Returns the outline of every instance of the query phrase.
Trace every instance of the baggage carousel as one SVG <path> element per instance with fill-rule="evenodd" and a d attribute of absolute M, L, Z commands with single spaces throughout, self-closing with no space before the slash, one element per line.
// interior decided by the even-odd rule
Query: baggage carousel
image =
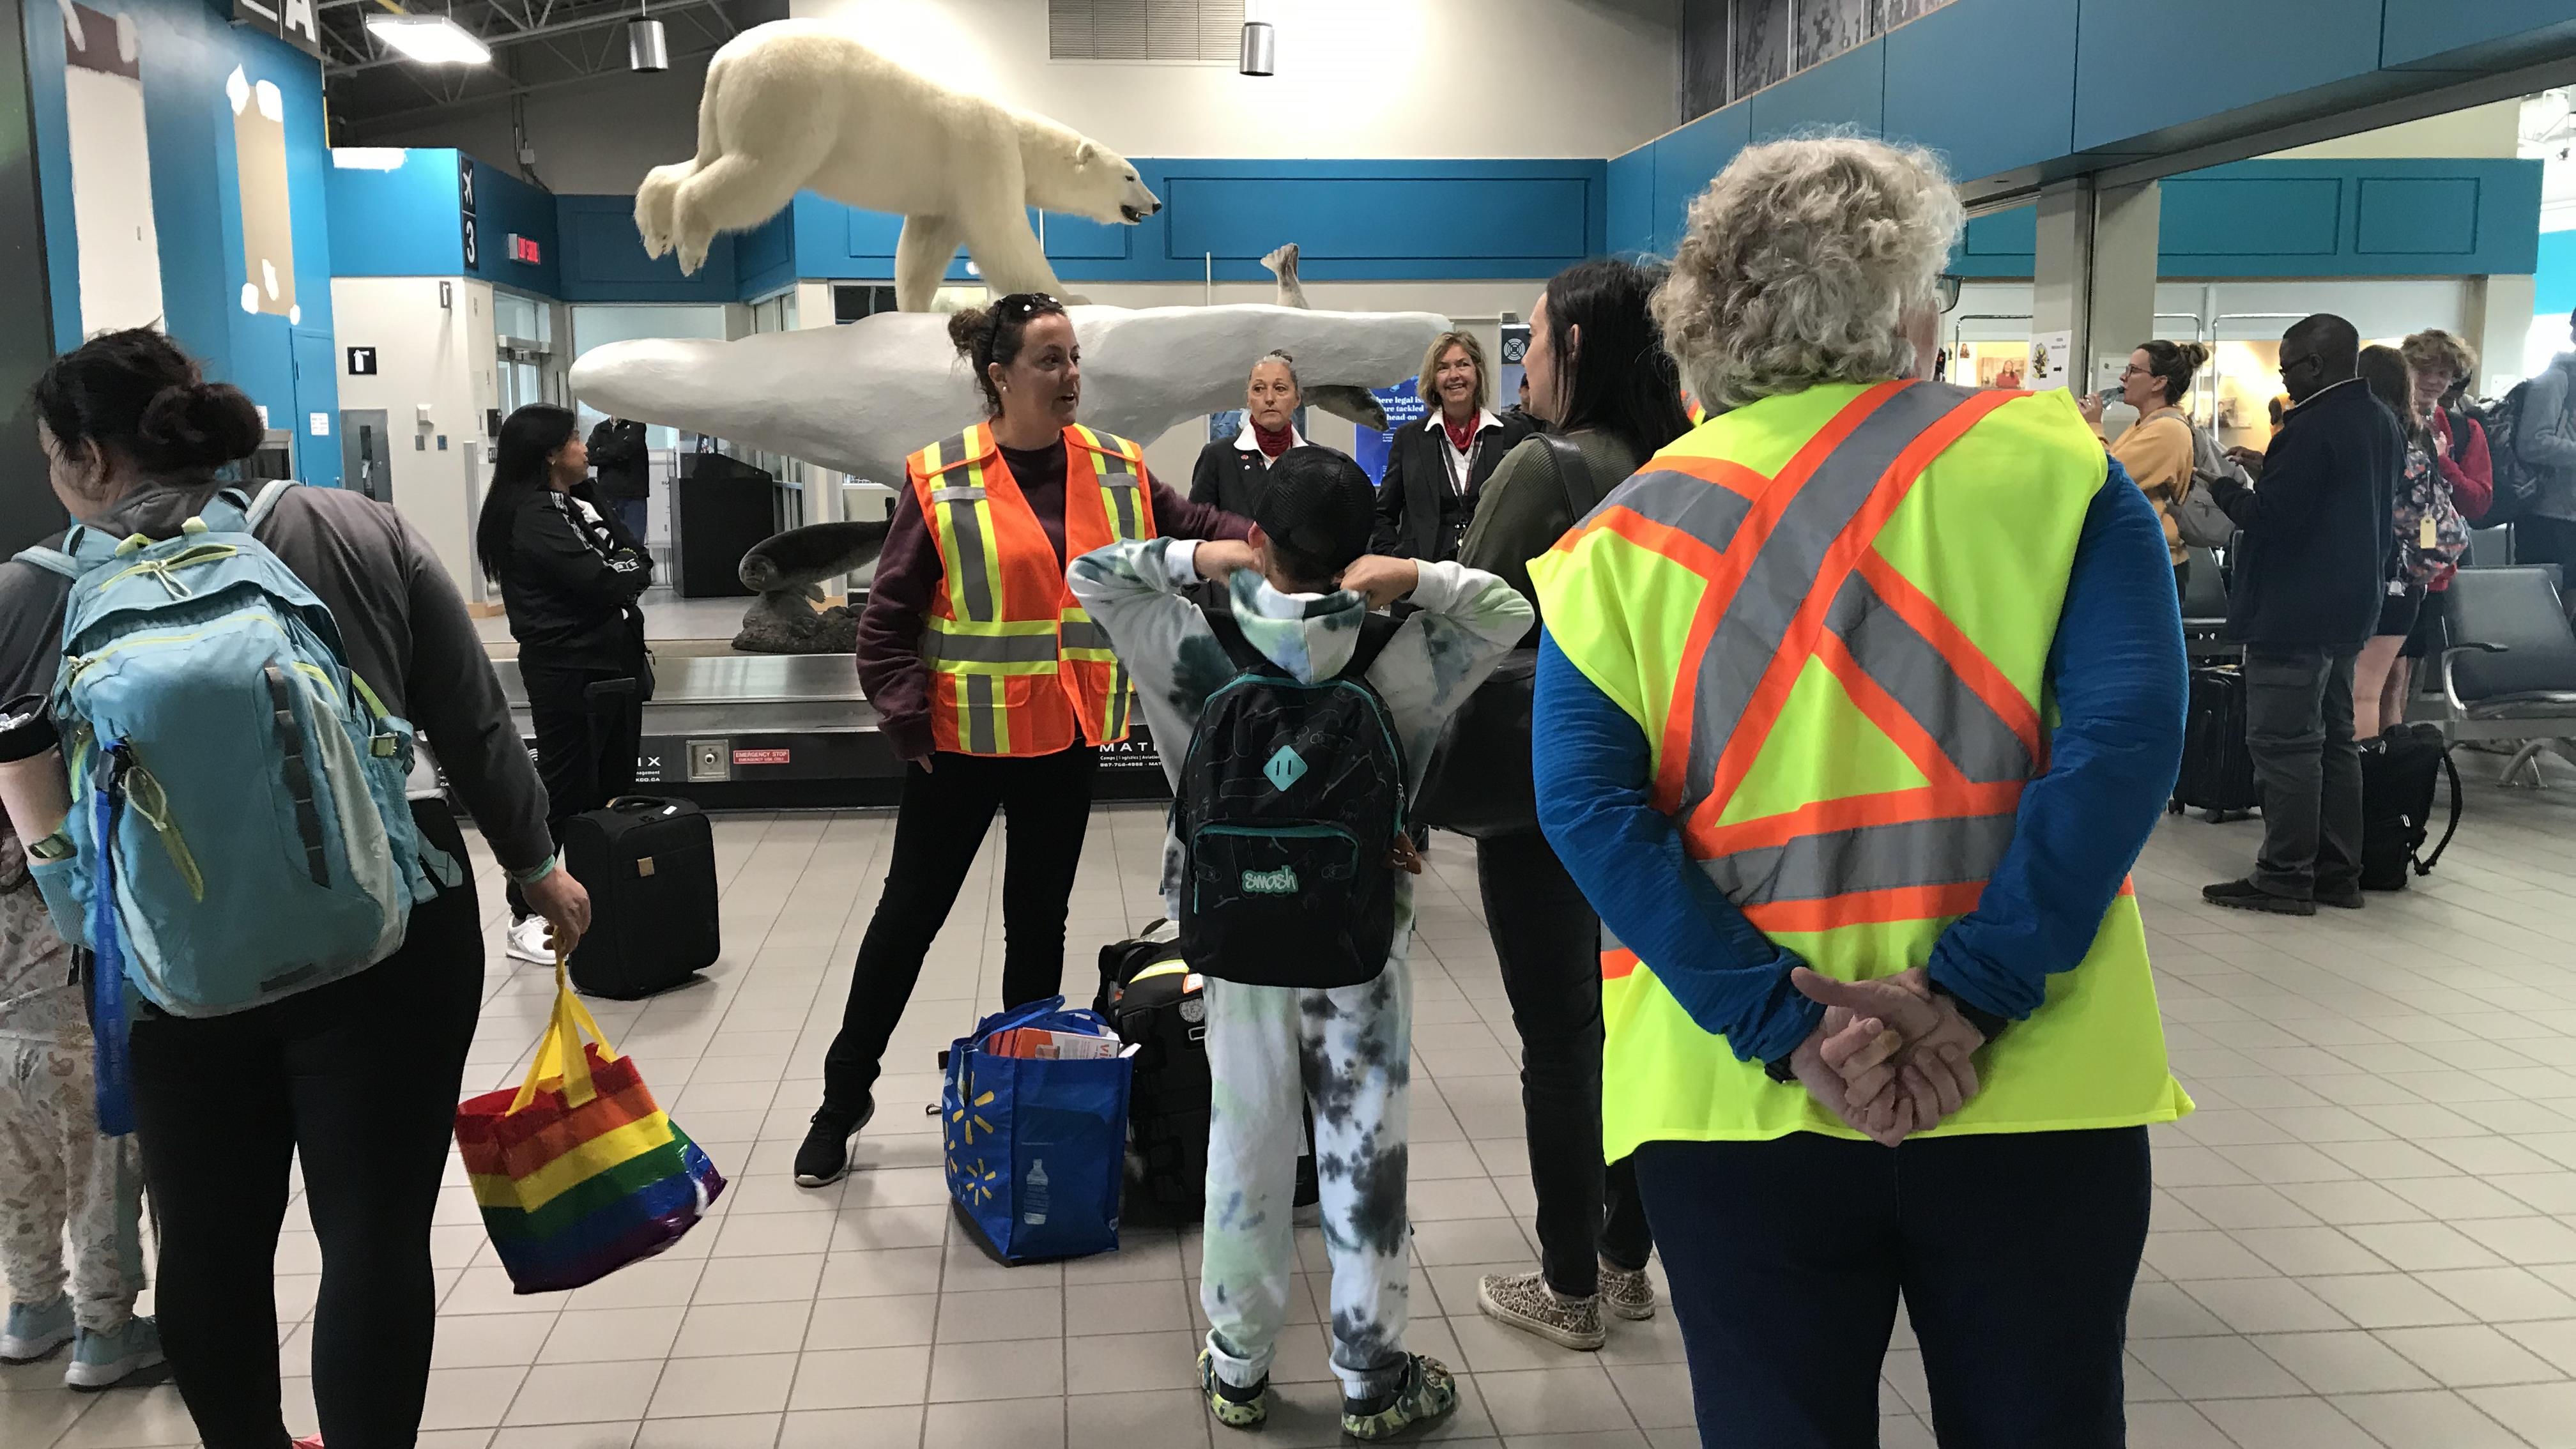
<path fill-rule="evenodd" d="M 882 734 L 848 655 L 695 654 L 664 650 L 655 657 L 656 696 L 644 706 L 637 778 L 639 791 L 686 798 L 706 809 L 841 808 L 897 804 L 905 771 Z M 1095 798 L 1106 800 L 1160 800 L 1169 793 L 1154 745 L 1140 720 L 1127 741 L 1103 751 Z M 534 740 L 517 660 L 493 660 L 523 738 Z"/>

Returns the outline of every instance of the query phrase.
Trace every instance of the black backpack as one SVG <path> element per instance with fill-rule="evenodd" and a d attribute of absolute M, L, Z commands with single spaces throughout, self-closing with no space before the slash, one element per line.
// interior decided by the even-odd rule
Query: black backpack
<path fill-rule="evenodd" d="M 2392 891 L 2406 888 L 2412 875 L 2431 873 L 2460 823 L 2462 786 L 2445 739 L 2437 725 L 2420 723 L 2393 725 L 2377 740 L 2363 745 L 2361 757 L 2364 796 L 2360 883 L 2365 890 Z M 2429 836 L 2436 781 L 2447 774 L 2449 788 L 2449 821 L 2442 837 L 2427 857 L 2420 854 Z"/>
<path fill-rule="evenodd" d="M 1395 940 L 1395 882 L 1388 851 L 1405 824 L 1406 767 L 1390 713 L 1363 677 L 1398 626 L 1389 618 L 1367 615 L 1350 662 L 1334 677 L 1306 685 L 1273 664 L 1247 640 L 1223 604 L 1201 609 L 1239 673 L 1208 699 L 1191 737 L 1174 793 L 1171 827 L 1183 853 L 1179 946 L 1192 969 L 1220 979 L 1256 985 L 1326 988 L 1362 984 L 1382 973 Z"/>
<path fill-rule="evenodd" d="M 2537 500 L 2547 476 L 2545 470 L 2518 457 L 2516 439 L 2531 382 L 2518 383 L 2501 399 L 2473 412 L 2485 434 L 2492 472 L 2493 500 L 2487 512 L 2480 517 L 2479 525 L 2489 527 L 2520 520 Z"/>

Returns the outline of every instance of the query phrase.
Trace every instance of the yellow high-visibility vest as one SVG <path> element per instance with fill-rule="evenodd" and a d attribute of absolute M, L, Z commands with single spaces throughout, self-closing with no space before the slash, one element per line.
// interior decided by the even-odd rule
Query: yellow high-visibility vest
<path fill-rule="evenodd" d="M 2032 394 L 1897 382 L 1825 386 L 1756 402 L 1709 420 L 1650 460 L 1530 569 L 1551 633 L 1568 660 L 1639 724 L 1651 745 L 1654 802 L 1681 823 L 1687 853 L 1760 930 L 1826 975 L 1858 981 L 1925 964 L 1946 926 L 1972 910 L 2013 837 L 2020 791 L 2046 769 L 2048 704 L 2043 676 L 2082 522 L 2107 473 L 2102 449 L 2065 392 Z M 1982 1089 L 1938 1134 L 2095 1128 L 2173 1121 L 2192 1106 L 2170 1073 L 2136 899 L 2123 887 L 2080 965 L 2050 976 L 2045 1004 L 1979 1054 Z M 1614 1161 L 1650 1140 L 1762 1140 L 1800 1131 L 1858 1136 L 1796 1085 L 1777 1083 L 1695 1022 L 1636 954 L 1604 936 L 1604 1151 Z"/>

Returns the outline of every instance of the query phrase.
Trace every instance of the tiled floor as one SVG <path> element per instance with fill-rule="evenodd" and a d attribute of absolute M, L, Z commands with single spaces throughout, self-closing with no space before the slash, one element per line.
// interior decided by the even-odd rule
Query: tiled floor
<path fill-rule="evenodd" d="M 2176 1063 L 2203 1110 L 2157 1138 L 2156 1226 L 2133 1310 L 2131 1444 L 2282 1449 L 2576 1445 L 2576 909 L 2576 788 L 2541 795 L 2477 788 L 2463 834 L 2436 876 L 2363 912 L 2293 922 L 2203 909 L 2196 887 L 2244 865 L 2258 827 L 2168 820 L 2138 868 Z M 1132 1230 L 1119 1254 L 1060 1266 L 1000 1269 L 958 1238 L 936 1168 L 933 1055 L 998 988 L 997 850 L 989 851 L 921 981 L 851 1180 L 821 1193 L 796 1190 L 786 1172 L 817 1091 L 816 1072 L 883 869 L 889 816 L 810 814 L 720 820 L 726 958 L 704 983 L 648 1003 L 593 1008 L 689 1129 L 735 1177 L 717 1215 L 670 1254 L 566 1297 L 516 1298 L 492 1261 L 461 1177 L 452 1173 L 436 1232 L 445 1299 L 425 1443 L 431 1449 L 920 1449 L 1210 1446 L 1212 1431 L 1192 1391 L 1195 1241 Z M 1473 1308 L 1478 1272 L 1532 1262 L 1512 1035 L 1462 842 L 1441 840 L 1422 894 L 1414 1108 L 1415 1343 L 1461 1370 L 1462 1409 L 1438 1437 L 1519 1445 L 1684 1447 L 1697 1442 L 1672 1319 L 1616 1326 L 1603 1353 L 1571 1353 L 1490 1325 Z M 178 1445 L 192 1435 L 172 1389 L 75 1399 L 56 1386 L 60 1363 L 0 1372 L 0 1444 L 10 1449 Z M 1095 817 L 1073 910 L 1067 985 L 1087 994 L 1092 947 L 1152 918 L 1161 818 L 1151 808 L 1103 808 Z M 1282 1352 L 1272 1425 L 1244 1449 L 1334 1441 L 1324 1337 L 1310 1306 Z M 471 1074 L 483 1086 L 515 1080 L 547 1006 L 548 977 L 497 966 Z M 1929 1446 L 1921 1360 L 1899 1336 L 1881 1393 L 1886 1445 Z M 317 1284 L 314 1238 L 297 1231 L 280 1248 L 278 1290 L 287 1322 L 307 1316 Z M 288 1382 L 290 1426 L 314 1429 L 307 1380 Z M 1321 1301 L 1323 1258 L 1307 1235 L 1308 1290 Z M 307 1323 L 287 1343 L 289 1373 L 307 1362 Z"/>

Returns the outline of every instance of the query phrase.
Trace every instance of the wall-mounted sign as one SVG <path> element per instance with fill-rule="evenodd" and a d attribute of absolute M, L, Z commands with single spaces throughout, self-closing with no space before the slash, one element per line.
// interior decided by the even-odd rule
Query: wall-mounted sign
<path fill-rule="evenodd" d="M 513 233 L 507 235 L 507 256 L 514 261 L 532 265 L 541 264 L 540 244 L 536 239 Z"/>
<path fill-rule="evenodd" d="M 229 0 L 229 18 L 233 24 L 255 28 L 284 40 L 318 59 L 325 58 L 318 32 L 315 0 Z"/>
<path fill-rule="evenodd" d="M 378 374 L 377 349 L 370 347 L 351 346 L 346 348 L 346 372 L 352 376 L 371 376 Z"/>
<path fill-rule="evenodd" d="M 469 156 L 459 155 L 459 200 L 463 263 L 468 270 L 479 266 L 479 243 L 476 220 L 476 173 L 474 160 Z"/>

